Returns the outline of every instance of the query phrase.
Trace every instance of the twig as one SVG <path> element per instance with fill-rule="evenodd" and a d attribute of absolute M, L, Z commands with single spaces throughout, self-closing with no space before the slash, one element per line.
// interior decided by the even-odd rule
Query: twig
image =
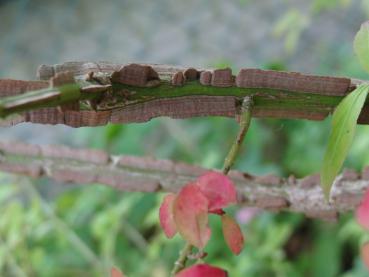
<path fill-rule="evenodd" d="M 193 247 L 190 243 L 186 243 L 182 250 L 181 249 L 179 257 L 177 260 L 174 264 L 173 271 L 172 269 L 171 276 L 174 277 L 176 273 L 177 273 L 184 268 L 188 258 L 188 256 L 192 251 Z"/>
<path fill-rule="evenodd" d="M 228 154 L 225 159 L 223 169 L 223 174 L 226 175 L 228 174 L 230 169 L 234 163 L 239 151 L 250 124 L 251 118 L 252 98 L 248 96 L 243 99 L 241 107 L 240 120 L 240 124 L 239 122 L 240 127 L 235 141 L 232 145 Z M 181 251 L 178 260 L 175 262 L 174 267 L 171 273 L 171 276 L 175 276 L 175 274 L 184 268 L 189 255 L 192 251 L 193 247 L 191 244 L 187 243 Z"/>
<path fill-rule="evenodd" d="M 252 114 L 252 98 L 248 96 L 244 98 L 242 103 L 240 116 L 239 120 L 240 120 L 239 126 L 240 125 L 239 131 L 237 136 L 236 139 L 232 145 L 228 154 L 225 159 L 223 169 L 222 168 L 223 174 L 227 175 L 230 169 L 233 165 L 238 154 L 243 141 L 246 134 L 250 125 Z"/>

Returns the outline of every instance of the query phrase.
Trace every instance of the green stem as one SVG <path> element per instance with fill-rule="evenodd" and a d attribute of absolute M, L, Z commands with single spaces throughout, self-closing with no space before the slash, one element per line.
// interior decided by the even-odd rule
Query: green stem
<path fill-rule="evenodd" d="M 44 107 L 49 107 L 70 102 L 74 100 L 79 100 L 80 96 L 80 89 L 79 85 L 75 84 L 70 84 L 55 88 L 48 88 L 40 90 L 32 91 L 22 94 L 14 96 L 5 97 L 0 99 L 0 116 L 3 117 L 15 113 L 22 112 Z"/>
<path fill-rule="evenodd" d="M 227 155 L 225 159 L 223 169 L 222 168 L 223 174 L 227 175 L 230 169 L 234 163 L 236 158 L 238 154 L 244 138 L 247 132 L 250 125 L 252 115 L 252 111 L 251 113 L 253 102 L 252 104 L 252 99 L 250 96 L 246 96 L 248 97 L 245 97 L 242 103 L 240 117 L 240 128 L 236 139 L 232 145 L 230 150 Z"/>
<path fill-rule="evenodd" d="M 177 273 L 184 268 L 187 260 L 188 255 L 192 252 L 193 247 L 190 243 L 186 243 L 182 250 L 181 249 L 180 254 L 177 260 L 174 264 L 174 266 L 171 273 L 171 277 L 174 277 L 176 274 Z"/>
<path fill-rule="evenodd" d="M 24 112 L 46 107 L 54 107 L 65 104 L 72 103 L 76 101 L 93 99 L 98 97 L 108 89 L 107 86 L 96 86 L 89 90 L 89 86 L 82 87 L 81 84 L 74 84 L 68 84 L 53 88 L 48 88 L 26 92 L 26 93 L 13 96 L 4 97 L 0 97 L 0 118 L 16 113 Z"/>
<path fill-rule="evenodd" d="M 223 168 L 223 174 L 227 175 L 230 169 L 234 163 L 242 143 L 245 136 L 250 125 L 252 115 L 251 110 L 253 105 L 251 96 L 246 96 L 242 103 L 240 117 L 240 124 L 239 122 L 240 128 L 237 137 L 230 150 L 225 160 Z M 174 277 L 176 273 L 177 273 L 184 268 L 189 254 L 192 252 L 193 246 L 187 242 L 181 251 L 179 257 L 175 263 L 172 271 L 170 276 Z"/>

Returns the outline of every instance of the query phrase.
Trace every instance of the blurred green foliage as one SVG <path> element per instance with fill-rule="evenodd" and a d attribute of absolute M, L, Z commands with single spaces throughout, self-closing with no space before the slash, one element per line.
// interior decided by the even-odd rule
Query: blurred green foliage
<path fill-rule="evenodd" d="M 61 192 L 56 193 L 45 190 L 46 180 L 33 181 L 26 178 L 2 175 L 0 190 L 0 207 L 2 218 L 0 225 L 0 271 L 3 276 L 104 276 L 112 264 L 118 266 L 131 276 L 166 276 L 183 243 L 178 237 L 167 241 L 158 225 L 158 208 L 162 195 L 118 192 L 112 189 L 96 185 L 68 187 Z M 226 268 L 232 276 L 367 276 L 367 272 L 357 255 L 360 243 L 366 235 L 356 223 L 350 214 L 342 218 L 337 225 L 307 219 L 301 215 L 285 213 L 275 214 L 263 212 L 247 224 L 242 225 L 246 240 L 245 250 L 238 256 L 232 255 L 223 241 L 219 217 L 211 217 L 212 238 L 206 249 L 209 253 L 207 262 Z M 76 140 L 92 147 L 106 149 L 115 154 L 127 154 L 150 155 L 161 158 L 169 158 L 219 168 L 237 130 L 237 125 L 232 119 L 207 118 L 176 121 L 165 119 L 152 121 L 146 124 L 125 126 L 111 125 L 96 130 L 87 128 L 77 131 Z M 277 173 L 283 175 L 293 173 L 300 176 L 318 171 L 328 134 L 328 122 L 316 122 L 284 120 L 256 120 L 252 124 L 236 168 L 256 174 Z M 361 126 L 347 165 L 360 169 L 368 158 L 360 156 L 368 147 L 367 134 L 369 128 Z M 234 207 L 230 212 L 237 212 Z"/>
<path fill-rule="evenodd" d="M 291 9 L 286 11 L 286 12 L 280 19 L 276 24 L 274 28 L 274 35 L 278 37 L 285 36 L 285 48 L 288 53 L 292 53 L 296 50 L 300 35 L 309 24 L 309 17 L 305 15 L 296 9 Z"/>

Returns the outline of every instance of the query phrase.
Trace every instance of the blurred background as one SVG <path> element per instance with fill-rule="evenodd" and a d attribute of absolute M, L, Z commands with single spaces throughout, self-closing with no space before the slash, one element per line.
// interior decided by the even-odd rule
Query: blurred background
<path fill-rule="evenodd" d="M 164 63 L 205 67 L 230 66 L 236 71 L 243 67 L 279 69 L 318 74 L 339 75 L 368 79 L 353 54 L 352 41 L 361 24 L 369 17 L 369 0 L 238 0 L 232 1 L 116 0 L 112 1 L 0 0 L 0 78 L 35 79 L 38 65 L 77 60 L 96 61 Z M 66 185 L 45 179 L 37 180 L 0 173 L 0 276 L 107 276 L 107 271 L 113 264 L 124 270 L 128 276 L 166 276 L 184 243 L 178 237 L 167 241 L 158 225 L 158 208 L 163 194 L 122 193 L 99 185 Z M 337 224 L 308 219 L 301 215 L 288 213 L 277 214 L 246 208 L 238 207 L 228 210 L 237 216 L 246 237 L 246 247 L 238 257 L 232 255 L 224 243 L 218 218 L 211 218 L 213 236 L 206 249 L 209 253 L 206 262 L 226 268 L 231 276 L 369 276 L 358 255 L 360 245 L 368 236 L 355 222 L 351 214 L 343 215 Z M 219 168 L 237 131 L 237 125 L 232 119 L 216 118 L 199 118 L 187 120 L 156 119 L 144 124 L 110 125 L 104 127 L 75 129 L 64 126 L 46 126 L 26 124 L 0 129 L 0 140 L 18 140 L 41 144 L 56 144 L 103 149 L 113 154 L 149 156 L 187 162 L 211 168 Z M 274 173 L 283 176 L 293 174 L 299 177 L 319 171 L 329 131 L 330 119 L 320 122 L 290 120 L 254 119 L 235 168 L 254 174 Z M 369 131 L 368 126 L 360 126 L 345 166 L 359 170 L 368 163 Z"/>

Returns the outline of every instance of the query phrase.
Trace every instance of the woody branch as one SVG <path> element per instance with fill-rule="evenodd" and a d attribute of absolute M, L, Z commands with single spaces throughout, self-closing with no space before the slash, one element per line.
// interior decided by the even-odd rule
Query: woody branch
<path fill-rule="evenodd" d="M 155 117 L 166 116 L 174 118 L 186 118 L 200 116 L 216 116 L 237 117 L 243 97 L 250 96 L 254 99 L 252 117 L 267 117 L 321 120 L 331 113 L 343 97 L 363 81 L 342 77 L 316 76 L 292 72 L 282 72 L 254 69 L 242 69 L 235 77 L 230 69 L 219 69 L 211 70 L 169 66 L 165 65 L 143 65 L 133 64 L 127 65 L 107 63 L 77 62 L 70 62 L 52 66 L 43 65 L 39 68 L 38 74 L 41 81 L 0 80 L 0 116 L 14 115 L 2 121 L 2 125 L 12 125 L 21 122 L 29 122 L 45 124 L 65 124 L 73 127 L 105 125 L 110 122 L 117 123 L 145 122 Z M 359 119 L 359 123 L 369 124 L 369 104 L 366 104 Z"/>
<path fill-rule="evenodd" d="M 11 142 L 0 142 L 0 170 L 7 172 L 29 176 L 34 178 L 47 177 L 65 183 L 88 184 L 103 184 L 124 191 L 156 192 L 161 191 L 166 191 L 176 192 L 185 184 L 195 179 L 200 175 L 207 171 L 207 169 L 178 162 L 129 156 L 110 156 L 105 152 L 97 150 L 79 149 L 73 149 L 63 146 L 41 146 Z M 294 212 L 303 213 L 307 216 L 327 220 L 335 220 L 339 214 L 352 210 L 358 205 L 363 194 L 369 185 L 369 168 L 365 168 L 360 174 L 349 169 L 337 177 L 333 186 L 329 203 L 325 201 L 323 193 L 320 187 L 318 175 L 311 175 L 299 180 L 294 177 L 282 178 L 273 175 L 261 176 L 253 176 L 244 172 L 230 171 L 229 175 L 237 187 L 241 205 L 251 206 L 274 211 L 286 210 Z"/>

